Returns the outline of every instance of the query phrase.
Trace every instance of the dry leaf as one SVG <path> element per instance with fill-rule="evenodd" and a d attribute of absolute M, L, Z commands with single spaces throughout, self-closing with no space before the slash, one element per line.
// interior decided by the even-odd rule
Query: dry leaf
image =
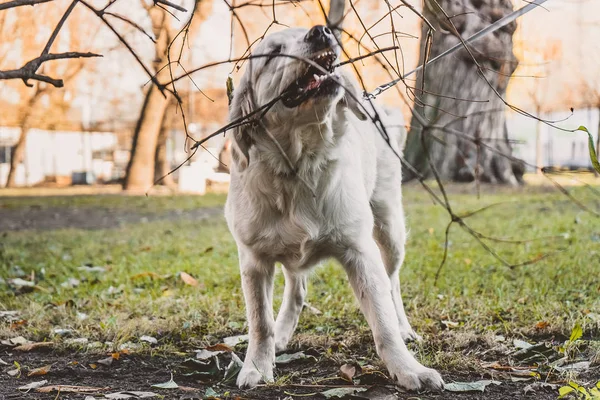
<path fill-rule="evenodd" d="M 147 277 L 151 278 L 152 280 L 157 279 L 161 279 L 161 276 L 155 272 L 147 271 L 132 276 L 131 279 L 134 280 Z"/>
<path fill-rule="evenodd" d="M 90 364 L 89 363 L 89 367 L 93 369 L 97 369 L 98 368 L 97 364 L 92 364 L 94 363 Z"/>
<path fill-rule="evenodd" d="M 49 365 L 48 365 L 31 370 L 27 375 L 28 377 L 35 376 L 39 376 L 46 375 L 50 370 L 52 366 L 52 364 L 51 364 Z"/>
<path fill-rule="evenodd" d="M 182 281 L 186 284 L 192 286 L 198 286 L 198 281 L 190 275 L 185 272 L 181 272 L 180 275 Z"/>
<path fill-rule="evenodd" d="M 32 382 L 26 385 L 18 387 L 18 390 L 24 391 L 22 390 L 28 391 L 38 388 L 44 385 L 49 381 L 45 380 L 41 380 L 43 381 Z"/>
<path fill-rule="evenodd" d="M 23 344 L 18 346 L 13 349 L 17 351 L 27 352 L 38 349 L 51 347 L 55 344 L 52 342 L 35 342 L 37 343 L 33 343 Z"/>
<path fill-rule="evenodd" d="M 232 352 L 233 350 L 231 347 L 223 343 L 220 343 L 215 345 L 206 347 L 206 350 L 213 351 L 217 351 Z"/>
<path fill-rule="evenodd" d="M 113 352 L 112 354 L 111 352 L 111 357 L 116 360 L 119 360 L 120 358 L 120 354 L 122 353 L 117 352 Z"/>
<path fill-rule="evenodd" d="M 352 382 L 353 377 L 356 375 L 356 367 L 353 365 L 349 364 L 345 364 L 340 367 L 339 373 L 342 378 L 343 379 Z"/>
<path fill-rule="evenodd" d="M 98 360 L 97 359 L 97 363 L 108 367 L 112 365 L 114 358 L 111 356 L 104 359 Z"/>
<path fill-rule="evenodd" d="M 45 393 L 49 393 L 55 391 L 59 392 L 82 393 L 91 393 L 110 389 L 107 387 L 102 388 L 98 387 L 83 386 L 63 385 L 53 385 L 41 387 L 36 389 L 37 392 Z"/>
<path fill-rule="evenodd" d="M 535 328 L 539 330 L 544 329 L 550 325 L 549 322 L 545 321 L 539 321 L 535 326 Z"/>

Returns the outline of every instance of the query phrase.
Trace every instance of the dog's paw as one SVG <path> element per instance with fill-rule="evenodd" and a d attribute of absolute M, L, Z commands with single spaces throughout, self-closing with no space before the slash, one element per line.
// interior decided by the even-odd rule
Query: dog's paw
<path fill-rule="evenodd" d="M 240 372 L 237 378 L 237 386 L 241 389 L 248 389 L 256 387 L 263 379 L 262 375 L 254 368 L 244 368 Z"/>
<path fill-rule="evenodd" d="M 421 343 L 423 340 L 421 336 L 417 334 L 414 330 L 410 328 L 406 330 L 402 329 L 401 332 L 401 336 L 404 342 L 407 343 L 414 342 Z"/>
<path fill-rule="evenodd" d="M 435 370 L 422 366 L 416 370 L 405 370 L 396 374 L 392 374 L 398 386 L 411 391 L 422 390 L 426 390 L 439 391 L 443 390 L 444 382 L 440 374 Z"/>
<path fill-rule="evenodd" d="M 259 372 L 254 365 L 250 366 L 245 366 L 241 369 L 236 381 L 237 385 L 240 389 L 248 389 L 256 387 L 260 383 L 266 381 L 273 381 L 272 371 L 263 371 Z"/>

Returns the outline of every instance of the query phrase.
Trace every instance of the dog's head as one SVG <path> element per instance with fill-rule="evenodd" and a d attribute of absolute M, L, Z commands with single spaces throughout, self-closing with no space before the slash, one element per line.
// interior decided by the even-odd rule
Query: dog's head
<path fill-rule="evenodd" d="M 279 98 L 262 117 L 260 124 L 269 129 L 276 129 L 287 123 L 293 123 L 295 127 L 324 122 L 340 105 L 349 108 L 361 119 L 366 119 L 357 101 L 360 95 L 354 79 L 350 74 L 334 69 L 340 50 L 337 40 L 329 28 L 319 25 L 310 29 L 292 28 L 268 35 L 257 46 L 242 78 L 234 93 L 234 97 L 230 107 L 230 121 L 238 120 Z M 242 125 L 233 131 L 233 158 L 243 170 L 249 162 L 249 149 L 253 142 L 252 125 Z M 259 112 L 256 116 L 263 114 Z"/>

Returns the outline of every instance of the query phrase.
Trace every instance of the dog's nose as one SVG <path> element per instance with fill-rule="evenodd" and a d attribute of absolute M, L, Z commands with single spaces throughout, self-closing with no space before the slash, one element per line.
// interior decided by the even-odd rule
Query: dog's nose
<path fill-rule="evenodd" d="M 328 27 L 321 25 L 316 25 L 308 31 L 304 39 L 307 42 L 322 44 L 326 44 L 330 43 L 334 41 L 334 37 L 332 31 Z"/>

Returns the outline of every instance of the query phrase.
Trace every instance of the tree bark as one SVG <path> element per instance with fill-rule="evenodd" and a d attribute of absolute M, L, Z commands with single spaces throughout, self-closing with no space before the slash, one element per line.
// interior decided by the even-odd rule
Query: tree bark
<path fill-rule="evenodd" d="M 470 48 L 488 82 L 481 76 L 470 54 L 464 48 L 438 61 L 418 73 L 414 111 L 425 118 L 428 126 L 422 126 L 413 115 L 405 152 L 406 159 L 421 174 L 427 177 L 432 175 L 430 163 L 435 167 L 442 179 L 466 182 L 477 180 L 493 183 L 517 184 L 521 182 L 524 169 L 522 162 L 511 161 L 512 151 L 508 138 L 504 104 L 495 91 L 504 97 L 510 75 L 515 71 L 518 62 L 513 53 L 512 37 L 517 23 L 512 23 L 495 33 L 484 37 L 471 44 Z M 435 27 L 429 59 L 432 58 L 461 41 L 453 31 L 466 38 L 493 22 L 513 11 L 511 0 L 439 0 L 438 2 L 451 18 L 452 25 L 432 0 L 425 0 L 424 15 Z M 424 61 L 428 27 L 423 23 L 420 62 Z M 414 174 L 406 169 L 405 180 L 415 179 Z M 448 128 L 468 136 L 457 135 L 439 128 Z"/>
<path fill-rule="evenodd" d="M 152 84 L 146 95 L 134 133 L 133 138 L 130 159 L 126 171 L 124 190 L 139 192 L 148 190 L 153 183 L 155 174 L 155 158 L 158 140 L 164 117 L 169 101 L 169 96 L 164 96 L 156 85 Z M 170 41 L 169 32 L 169 21 L 167 13 L 159 7 L 152 7 L 149 11 L 152 22 L 153 31 L 156 38 L 154 67 L 157 72 L 167 59 L 168 46 Z"/>
<path fill-rule="evenodd" d="M 19 122 L 19 126 L 21 130 L 17 143 L 11 151 L 11 160 L 9 172 L 7 177 L 6 186 L 8 188 L 16 187 L 16 174 L 18 166 L 20 165 L 24 158 L 26 146 L 27 135 L 30 128 L 30 119 L 37 101 L 46 90 L 41 88 L 39 84 L 37 84 L 34 91 L 28 99 L 26 107 L 24 110 Z"/>

